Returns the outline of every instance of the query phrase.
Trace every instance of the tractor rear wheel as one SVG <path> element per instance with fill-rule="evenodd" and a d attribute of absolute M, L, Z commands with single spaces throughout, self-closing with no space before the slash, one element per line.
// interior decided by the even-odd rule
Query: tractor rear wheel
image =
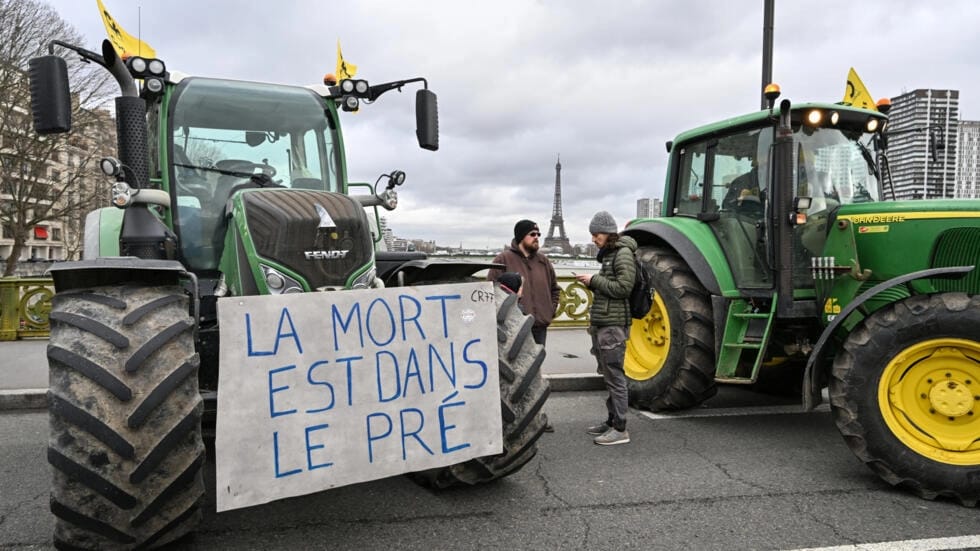
<path fill-rule="evenodd" d="M 198 357 L 194 350 L 193 321 L 188 314 L 188 299 L 180 287 L 107 286 L 59 293 L 53 298 L 51 333 L 47 353 L 49 360 L 49 439 L 47 457 L 54 470 L 50 507 L 56 518 L 54 541 L 58 548 L 85 549 L 123 549 L 156 547 L 173 541 L 192 531 L 201 520 L 201 502 L 205 491 L 202 470 L 204 455 L 200 423 L 202 403 L 198 388 Z"/>
<path fill-rule="evenodd" d="M 907 488 L 927 500 L 942 496 L 951 498 L 966 506 L 975 506 L 980 498 L 980 371 L 980 298 L 959 293 L 946 293 L 929 296 L 917 296 L 886 306 L 866 319 L 851 332 L 834 362 L 830 384 L 830 400 L 837 425 L 852 452 L 888 483 Z"/>
<path fill-rule="evenodd" d="M 544 347 L 535 343 L 531 334 L 533 318 L 518 309 L 518 296 L 495 286 L 495 301 L 497 308 L 498 359 L 503 430 L 503 452 L 497 455 L 482 457 L 446 467 L 410 474 L 418 483 L 435 488 L 445 488 L 464 484 L 471 485 L 492 481 L 519 471 L 537 453 L 537 441 L 544 432 L 547 420 L 541 411 L 550 393 L 549 383 L 541 376 L 541 367 L 545 357 Z"/>
<path fill-rule="evenodd" d="M 662 247 L 642 247 L 637 252 L 637 258 L 646 268 L 651 277 L 651 283 L 655 293 L 653 306 L 645 318 L 633 321 L 626 350 L 625 371 L 629 381 L 629 399 L 633 406 L 653 411 L 676 410 L 697 406 L 717 392 L 714 380 L 714 331 L 709 293 L 694 275 L 687 263 L 673 250 Z"/>

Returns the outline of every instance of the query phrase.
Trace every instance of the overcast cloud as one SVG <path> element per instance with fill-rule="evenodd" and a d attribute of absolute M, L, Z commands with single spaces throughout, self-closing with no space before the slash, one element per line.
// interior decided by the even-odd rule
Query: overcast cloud
<path fill-rule="evenodd" d="M 402 168 L 408 175 L 397 210 L 386 215 L 398 237 L 430 239 L 441 245 L 498 246 L 509 240 L 515 220 L 530 217 L 547 233 L 552 212 L 556 156 L 561 153 L 564 224 L 572 244 L 589 242 L 588 223 L 595 210 L 609 210 L 621 226 L 634 216 L 638 197 L 661 197 L 667 159 L 664 143 L 685 129 L 757 109 L 760 101 L 763 0 L 667 1 L 497 0 L 493 2 L 377 0 L 261 1 L 103 0 L 112 15 L 131 35 L 139 32 L 171 69 L 189 74 L 304 85 L 313 83 L 334 70 L 338 38 L 346 59 L 358 65 L 357 77 L 376 83 L 423 75 L 439 97 L 441 141 L 438 153 L 418 149 L 414 134 L 414 89 L 400 95 L 393 92 L 343 120 L 351 180 L 373 182 L 380 173 Z M 853 65 L 874 97 L 892 97 L 917 88 L 960 89 L 960 116 L 968 121 L 980 117 L 980 39 L 980 1 L 942 1 L 776 1 L 774 35 L 773 78 L 792 101 L 841 101 L 848 69 Z M 95 0 L 56 0 L 52 6 L 87 39 L 85 46 L 96 51 L 105 34 Z"/>

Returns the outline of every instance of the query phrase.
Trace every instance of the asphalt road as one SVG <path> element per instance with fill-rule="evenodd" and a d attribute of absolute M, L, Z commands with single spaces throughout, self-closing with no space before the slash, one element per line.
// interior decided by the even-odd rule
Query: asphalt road
<path fill-rule="evenodd" d="M 181 542 L 180 549 L 509 549 L 792 549 L 838 546 L 842 549 L 967 549 L 980 547 L 980 512 L 945 501 L 926 501 L 886 485 L 848 451 L 826 409 L 801 414 L 794 403 L 728 386 L 702 408 L 674 416 L 650 416 L 631 410 L 629 424 L 632 443 L 613 447 L 594 446 L 583 428 L 604 416 L 602 391 L 554 393 L 547 407 L 557 431 L 541 439 L 538 456 L 517 474 L 492 484 L 437 493 L 419 487 L 403 476 L 215 515 L 213 492 L 209 492 L 205 522 L 192 540 Z M 49 549 L 53 518 L 48 511 L 49 468 L 45 460 L 47 414 L 37 411 L 0 411 L 0 549 Z M 207 466 L 208 484 L 213 485 L 214 465 Z"/>

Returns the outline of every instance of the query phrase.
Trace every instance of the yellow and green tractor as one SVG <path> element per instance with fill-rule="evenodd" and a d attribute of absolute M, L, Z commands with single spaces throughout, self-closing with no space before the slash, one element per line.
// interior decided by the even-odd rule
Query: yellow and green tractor
<path fill-rule="evenodd" d="M 769 92 L 769 108 L 681 133 L 666 145 L 670 157 L 661 217 L 632 220 L 624 232 L 639 242 L 638 256 L 651 275 L 655 292 L 653 308 L 644 319 L 633 321 L 626 363 L 632 405 L 655 411 L 691 408 L 716 394 L 718 383 L 759 384 L 761 375 L 795 370 L 794 386 L 810 410 L 827 396 L 841 434 L 852 451 L 883 479 L 928 499 L 943 495 L 970 507 L 980 499 L 980 269 L 980 199 L 882 200 L 889 190 L 879 167 L 885 164 L 888 118 L 884 113 L 840 104 L 779 102 L 777 88 Z"/>

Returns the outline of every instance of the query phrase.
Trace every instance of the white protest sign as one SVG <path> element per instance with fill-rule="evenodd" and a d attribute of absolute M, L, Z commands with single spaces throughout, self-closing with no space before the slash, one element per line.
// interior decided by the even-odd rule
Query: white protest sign
<path fill-rule="evenodd" d="M 218 316 L 221 332 L 216 448 L 217 511 L 224 511 L 398 474 L 450 465 L 478 457 L 497 454 L 503 450 L 494 293 L 489 282 L 366 290 L 223 298 L 218 300 Z"/>

